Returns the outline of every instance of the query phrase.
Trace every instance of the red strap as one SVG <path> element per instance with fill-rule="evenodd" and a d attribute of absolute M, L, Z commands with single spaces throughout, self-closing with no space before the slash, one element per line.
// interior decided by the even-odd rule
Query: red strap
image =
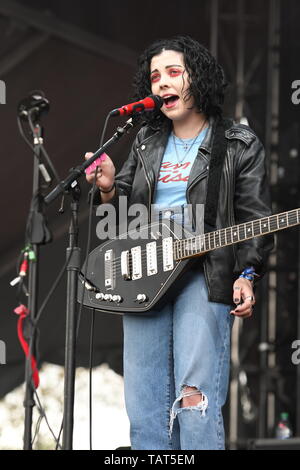
<path fill-rule="evenodd" d="M 17 331 L 19 340 L 23 350 L 27 358 L 29 355 L 29 346 L 24 337 L 23 332 L 23 323 L 24 319 L 28 316 L 29 312 L 27 308 L 27 307 L 22 304 L 13 311 L 18 315 L 19 315 L 17 327 Z M 34 385 L 36 390 L 37 389 L 39 385 L 39 376 L 37 367 L 36 360 L 32 354 L 31 357 L 31 366 Z"/>

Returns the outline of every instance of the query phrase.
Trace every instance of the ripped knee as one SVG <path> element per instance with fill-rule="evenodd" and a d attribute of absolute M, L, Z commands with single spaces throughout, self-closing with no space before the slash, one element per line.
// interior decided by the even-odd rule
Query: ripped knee
<path fill-rule="evenodd" d="M 195 406 L 199 406 L 202 402 L 204 399 L 203 394 L 195 387 L 185 386 L 182 391 L 182 399 L 180 405 L 181 408 L 186 407 Z"/>
<path fill-rule="evenodd" d="M 171 438 L 174 420 L 178 416 L 176 415 L 184 410 L 188 411 L 191 410 L 199 410 L 201 416 L 205 416 L 208 405 L 208 400 L 206 395 L 199 389 L 197 387 L 184 385 L 181 390 L 180 396 L 178 396 L 173 404 L 170 415 L 170 425 L 169 434 Z"/>

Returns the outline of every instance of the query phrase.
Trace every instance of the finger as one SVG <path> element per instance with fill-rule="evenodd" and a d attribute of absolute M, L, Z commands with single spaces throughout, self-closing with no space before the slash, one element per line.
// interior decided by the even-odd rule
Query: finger
<path fill-rule="evenodd" d="M 255 298 L 252 292 L 252 295 L 251 292 L 248 294 L 244 293 L 243 295 L 243 299 L 244 303 L 246 301 L 251 303 L 251 305 L 255 305 Z"/>
<path fill-rule="evenodd" d="M 91 174 L 86 175 L 86 179 L 89 183 L 93 183 L 93 180 L 94 182 L 96 172 L 94 171 L 90 173 Z M 100 180 L 101 176 L 98 172 L 97 175 L 96 181 Z"/>
<path fill-rule="evenodd" d="M 246 311 L 242 311 L 242 312 L 234 310 L 230 312 L 231 314 L 240 318 L 246 318 L 251 316 L 253 312 L 252 308 L 247 309 Z"/>
<path fill-rule="evenodd" d="M 233 311 L 234 312 L 241 313 L 243 316 L 243 314 L 251 309 L 252 311 L 252 303 L 248 300 L 244 302 L 236 307 Z"/>
<path fill-rule="evenodd" d="M 234 286 L 233 293 L 233 299 L 234 303 L 238 304 L 239 302 L 240 304 L 241 298 L 241 287 L 237 286 Z"/>
<path fill-rule="evenodd" d="M 85 159 L 87 160 L 94 154 L 91 152 L 86 152 L 85 155 Z"/>
<path fill-rule="evenodd" d="M 238 316 L 237 317 L 242 319 L 251 317 L 253 313 L 253 310 L 251 309 L 247 311 L 242 314 L 240 313 L 233 313 L 234 316 Z"/>

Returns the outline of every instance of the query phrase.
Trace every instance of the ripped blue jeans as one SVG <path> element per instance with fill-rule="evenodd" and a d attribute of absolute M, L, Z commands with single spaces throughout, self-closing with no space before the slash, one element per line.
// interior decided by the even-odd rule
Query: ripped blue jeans
<path fill-rule="evenodd" d="M 182 278 L 181 287 L 176 297 L 159 311 L 155 311 L 141 315 L 123 315 L 124 335 L 124 374 L 126 407 L 130 422 L 131 448 L 135 450 L 146 449 L 166 450 L 170 449 L 185 450 L 224 449 L 225 440 L 222 413 L 221 409 L 225 402 L 228 388 L 230 360 L 230 339 L 233 320 L 230 314 L 230 305 L 209 302 L 206 284 L 202 268 L 187 271 Z M 199 402 L 191 406 L 182 406 L 183 396 L 197 395 Z M 193 387 L 192 391 L 184 387 Z"/>

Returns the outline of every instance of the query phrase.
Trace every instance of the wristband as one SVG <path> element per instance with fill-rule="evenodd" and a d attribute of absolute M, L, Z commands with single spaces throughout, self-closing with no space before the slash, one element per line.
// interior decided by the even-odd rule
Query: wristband
<path fill-rule="evenodd" d="M 251 281 L 254 281 L 254 277 L 256 276 L 259 277 L 259 275 L 255 273 L 254 267 L 249 267 L 251 268 L 246 268 L 241 274 L 239 277 L 241 277 L 247 279 Z"/>
<path fill-rule="evenodd" d="M 100 188 L 99 187 L 100 192 L 106 194 L 111 192 L 115 187 L 115 181 L 110 189 L 105 191 Z"/>

